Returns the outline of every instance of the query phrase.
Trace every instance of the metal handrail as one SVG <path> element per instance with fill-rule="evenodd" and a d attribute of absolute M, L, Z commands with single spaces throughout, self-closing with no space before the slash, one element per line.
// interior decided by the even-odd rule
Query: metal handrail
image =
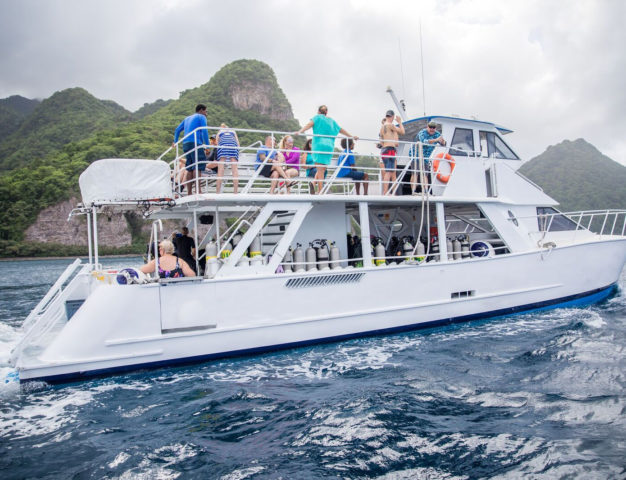
<path fill-rule="evenodd" d="M 413 160 L 417 156 L 413 153 L 422 150 L 417 147 L 427 145 L 417 141 L 397 140 L 398 147 L 405 146 L 411 147 L 408 155 L 397 155 L 398 164 L 396 180 L 390 183 L 388 193 L 393 195 L 397 190 L 401 182 L 409 171 L 419 173 L 419 170 L 412 167 Z M 230 128 L 239 133 L 254 133 L 274 136 L 285 135 L 321 138 L 328 138 L 337 139 L 339 136 L 313 134 L 309 133 L 297 134 L 293 132 L 238 128 Z M 222 127 L 207 126 L 201 127 L 186 135 L 175 144 L 176 150 L 176 158 L 171 161 L 175 182 L 178 177 L 178 162 L 180 158 L 178 146 L 186 139 L 202 130 L 213 131 L 219 131 Z M 329 193 L 331 188 L 336 182 L 338 177 L 336 173 L 341 166 L 329 166 L 328 167 L 331 173 L 331 177 L 321 180 L 323 184 L 322 193 Z M 249 177 L 245 178 L 246 184 L 241 193 L 248 193 L 259 179 L 258 170 Z M 262 146 L 260 140 L 244 147 L 237 147 L 240 152 L 251 151 L 258 151 Z M 378 182 L 381 185 L 383 168 L 360 167 L 347 167 L 367 171 L 372 171 L 380 176 Z M 298 183 L 298 192 L 302 183 L 311 183 L 310 179 L 299 176 L 293 178 L 289 181 Z M 226 175 L 217 177 L 211 175 L 211 179 L 227 181 L 235 177 L 231 176 Z M 196 191 L 199 192 L 201 177 L 196 173 L 193 181 L 196 185 Z M 463 151 L 471 158 L 478 157 L 480 151 Z M 380 139 L 359 138 L 363 142 L 379 143 Z M 193 151 L 197 152 L 198 148 L 218 148 L 218 146 L 196 145 Z M 174 147 L 170 147 L 157 158 L 162 160 Z M 442 147 L 436 149 L 445 148 L 445 152 L 451 152 L 452 146 Z M 274 152 L 283 152 L 289 150 L 273 148 Z M 370 179 L 367 183 L 371 185 L 377 182 Z M 222 162 L 218 161 L 217 164 L 226 164 L 229 162 Z M 194 166 L 198 172 L 198 161 Z M 312 151 L 310 153 L 330 153 Z M 336 151 L 332 154 L 338 154 L 343 153 Z M 368 154 L 367 156 L 375 157 L 375 155 Z M 353 154 L 360 156 L 357 151 Z M 406 160 L 406 164 L 400 163 Z M 185 181 L 182 185 L 188 184 Z"/>
<path fill-rule="evenodd" d="M 549 232 L 556 217 L 564 217 L 576 225 L 574 229 L 562 231 L 570 231 L 575 233 L 579 231 L 587 231 L 602 236 L 615 234 L 615 229 L 618 224 L 618 220 L 622 220 L 622 226 L 621 231 L 617 236 L 625 236 L 626 230 L 626 210 L 617 209 L 607 210 L 595 210 L 572 212 L 567 212 L 545 213 L 534 215 L 514 217 L 517 219 L 538 219 L 538 229 L 536 233 L 543 233 L 544 235 Z M 602 220 L 601 226 L 595 232 L 592 225 L 596 219 Z M 604 232 L 610 221 L 610 216 L 614 216 L 611 226 L 610 231 Z M 589 219 L 585 226 L 582 222 Z"/>
<path fill-rule="evenodd" d="M 23 323 L 22 328 L 24 334 L 17 344 L 13 348 L 10 355 L 10 363 L 15 364 L 24 347 L 33 336 L 41 332 L 46 332 L 58 318 L 54 315 L 46 316 L 52 306 L 60 297 L 64 290 L 63 286 L 81 264 L 81 260 L 78 257 L 72 264 L 68 265 L 64 271 L 57 280 L 27 317 Z"/>

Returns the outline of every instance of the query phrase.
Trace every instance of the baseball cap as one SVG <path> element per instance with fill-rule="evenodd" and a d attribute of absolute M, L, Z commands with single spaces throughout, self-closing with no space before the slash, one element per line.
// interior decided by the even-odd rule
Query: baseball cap
<path fill-rule="evenodd" d="M 394 115 L 394 111 L 392 110 L 388 110 L 386 113 L 386 117 L 391 117 L 389 116 L 393 117 Z"/>
<path fill-rule="evenodd" d="M 431 120 L 428 124 L 429 127 L 431 127 L 435 128 L 437 126 L 436 122 L 432 121 Z"/>

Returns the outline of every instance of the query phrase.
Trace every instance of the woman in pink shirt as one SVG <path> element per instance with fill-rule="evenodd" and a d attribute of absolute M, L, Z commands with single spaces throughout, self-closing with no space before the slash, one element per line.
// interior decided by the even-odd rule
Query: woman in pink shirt
<path fill-rule="evenodd" d="M 287 135 L 282 138 L 278 145 L 278 163 L 283 165 L 285 173 L 289 179 L 299 176 L 300 162 L 300 149 L 294 146 L 293 136 Z M 295 182 L 291 182 L 287 183 L 287 193 L 290 193 L 290 188 Z"/>

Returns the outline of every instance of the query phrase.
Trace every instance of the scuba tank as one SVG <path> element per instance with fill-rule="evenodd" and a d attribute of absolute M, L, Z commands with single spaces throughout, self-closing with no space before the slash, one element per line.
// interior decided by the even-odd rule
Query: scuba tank
<path fill-rule="evenodd" d="M 205 251 L 206 255 L 206 266 L 205 268 L 207 276 L 211 277 L 215 275 L 219 269 L 219 265 L 217 257 L 218 251 L 217 244 L 214 240 L 210 240 L 206 247 Z"/>
<path fill-rule="evenodd" d="M 339 260 L 340 258 L 340 252 L 338 247 L 337 247 L 335 241 L 331 242 L 330 255 L 330 268 L 333 269 L 339 269 L 341 268 Z"/>
<path fill-rule="evenodd" d="M 377 238 L 377 243 L 374 249 L 375 265 L 378 266 L 386 265 L 385 256 L 386 252 L 381 238 Z"/>
<path fill-rule="evenodd" d="M 305 270 L 304 260 L 305 261 L 304 255 L 304 251 L 301 244 L 297 243 L 296 249 L 294 249 L 293 254 L 293 262 L 294 260 L 293 268 L 295 272 L 301 272 Z"/>
<path fill-rule="evenodd" d="M 328 246 L 325 240 L 321 239 L 316 241 L 319 245 L 317 248 L 317 254 L 318 270 L 325 270 L 329 269 L 329 253 Z"/>
<path fill-rule="evenodd" d="M 252 258 L 257 256 L 261 256 L 262 252 L 261 251 L 260 241 L 258 236 L 255 236 L 250 245 L 249 250 L 249 256 Z"/>
<path fill-rule="evenodd" d="M 461 255 L 462 259 L 465 259 L 470 257 L 470 249 L 469 238 L 467 235 L 463 235 L 459 237 L 459 238 L 461 242 Z"/>
<path fill-rule="evenodd" d="M 412 254 L 414 247 L 411 242 L 412 238 L 407 236 L 403 238 L 402 252 L 402 256 L 404 257 L 403 261 L 405 262 L 409 260 L 411 260 L 410 255 Z"/>
<path fill-rule="evenodd" d="M 448 237 L 446 237 L 447 255 L 448 261 L 450 261 L 454 259 L 453 256 L 453 244 L 450 238 Z"/>
<path fill-rule="evenodd" d="M 439 242 L 438 237 L 434 236 L 431 241 L 431 257 L 430 255 L 429 261 L 439 261 Z"/>
<path fill-rule="evenodd" d="M 361 238 L 357 236 L 353 236 L 354 247 L 353 252 L 353 256 L 350 258 L 358 258 L 359 260 L 351 262 L 351 265 L 356 267 L 360 266 L 361 267 L 363 266 L 363 262 L 362 258 L 363 256 Z"/>
<path fill-rule="evenodd" d="M 309 246 L 306 250 L 305 254 L 306 262 L 306 271 L 317 270 L 316 263 L 317 259 L 316 258 L 316 251 L 313 247 L 313 242 L 309 242 Z"/>
<path fill-rule="evenodd" d="M 453 249 L 453 259 L 456 260 L 460 260 L 461 258 L 461 243 L 459 239 L 459 237 L 456 237 L 452 243 L 453 245 L 452 251 Z"/>
<path fill-rule="evenodd" d="M 417 255 L 415 259 L 420 263 L 424 262 L 425 258 L 425 244 L 421 241 L 418 240 L 417 248 L 416 249 L 416 253 Z"/>
<path fill-rule="evenodd" d="M 237 231 L 237 232 L 233 237 L 232 241 L 233 249 L 236 247 L 241 240 L 243 236 L 240 231 Z"/>
<path fill-rule="evenodd" d="M 283 258 L 283 264 L 282 262 L 284 272 L 287 273 L 292 272 L 292 264 L 293 258 L 291 245 L 287 250 Z"/>
<path fill-rule="evenodd" d="M 386 252 L 386 257 L 400 257 L 402 254 L 402 248 L 399 239 L 393 235 L 389 244 L 389 248 Z M 388 263 L 398 263 L 399 259 L 398 260 L 394 259 L 390 259 Z"/>
<path fill-rule="evenodd" d="M 224 246 L 221 252 L 221 258 L 224 259 L 228 258 L 232 252 L 232 248 L 233 248 L 231 243 L 229 240 Z"/>

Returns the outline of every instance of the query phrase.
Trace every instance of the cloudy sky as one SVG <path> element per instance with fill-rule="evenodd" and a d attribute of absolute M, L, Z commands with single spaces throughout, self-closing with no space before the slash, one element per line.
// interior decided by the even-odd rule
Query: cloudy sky
<path fill-rule="evenodd" d="M 406 103 L 409 116 L 416 117 L 423 114 L 454 115 L 491 121 L 516 131 L 506 138 L 525 160 L 543 152 L 547 146 L 582 137 L 613 159 L 626 165 L 626 27 L 626 0 L 396 0 L 392 2 L 327 0 L 304 1 L 174 0 L 0 0 L 0 99 L 17 93 L 30 98 L 44 98 L 59 90 L 80 85 L 99 98 L 114 100 L 131 111 L 159 98 L 178 98 L 179 92 L 205 83 L 221 66 L 239 58 L 255 58 L 266 62 L 273 68 L 298 120 L 305 124 L 322 102 L 329 106 L 329 114 L 351 133 L 364 137 L 375 137 L 384 111 L 393 106 L 385 89 L 390 85 Z"/>

